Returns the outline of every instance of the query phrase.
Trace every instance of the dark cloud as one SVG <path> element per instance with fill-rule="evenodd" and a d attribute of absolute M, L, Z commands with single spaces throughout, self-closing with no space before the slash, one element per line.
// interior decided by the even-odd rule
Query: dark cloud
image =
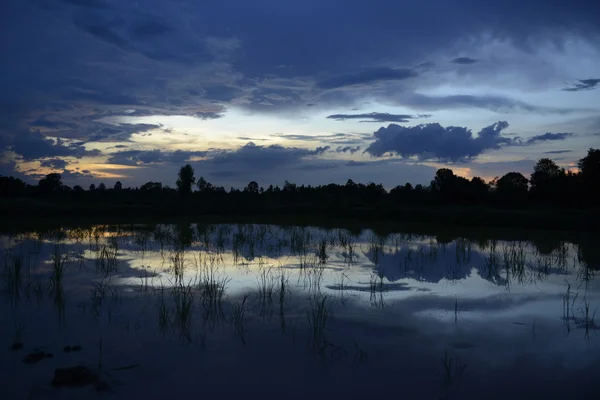
<path fill-rule="evenodd" d="M 137 166 L 153 164 L 166 163 L 182 164 L 187 162 L 192 157 L 204 157 L 209 153 L 205 151 L 184 151 L 180 150 L 174 151 L 162 151 L 157 149 L 155 150 L 130 150 L 114 153 L 109 157 L 108 162 L 114 164 Z"/>
<path fill-rule="evenodd" d="M 584 79 L 582 80 L 578 80 L 578 82 L 568 87 L 563 89 L 563 91 L 571 91 L 569 92 L 583 91 L 595 89 L 595 88 L 600 87 L 600 79 Z"/>
<path fill-rule="evenodd" d="M 24 130 L 16 134 L 8 147 L 14 152 L 20 156 L 26 161 L 49 157 L 66 157 L 68 156 L 80 158 L 84 156 L 96 156 L 101 153 L 97 150 L 88 151 L 81 143 L 67 143 L 59 138 L 56 142 L 47 138 L 38 131 L 32 131 Z"/>
<path fill-rule="evenodd" d="M 308 141 L 321 141 L 336 140 L 342 138 L 351 137 L 353 134 L 338 133 L 328 135 L 313 135 L 291 134 L 274 134 L 273 136 L 291 140 Z"/>
<path fill-rule="evenodd" d="M 204 166 L 213 170 L 239 171 L 241 175 L 249 171 L 272 171 L 278 168 L 283 167 L 298 166 L 307 158 L 321 155 L 331 148 L 328 146 L 318 147 L 314 150 L 292 147 L 285 147 L 280 145 L 260 146 L 250 142 L 234 151 L 213 151 L 207 160 L 199 162 Z"/>
<path fill-rule="evenodd" d="M 451 63 L 464 65 L 468 65 L 473 64 L 478 62 L 478 60 L 472 58 L 466 57 L 459 57 L 450 61 Z"/>
<path fill-rule="evenodd" d="M 348 153 L 353 154 L 359 151 L 362 148 L 359 146 L 354 147 L 350 146 L 338 146 L 335 151 L 339 153 L 345 153 L 350 152 Z"/>
<path fill-rule="evenodd" d="M 86 140 L 96 142 L 105 141 L 125 141 L 129 139 L 132 134 L 148 132 L 148 131 L 162 128 L 162 125 L 154 124 L 134 124 L 124 123 L 122 124 L 114 125 L 98 124 L 92 126 L 103 126 L 105 127 L 94 130 L 87 135 L 86 136 Z"/>
<path fill-rule="evenodd" d="M 218 112 L 199 112 L 192 115 L 203 120 L 205 120 L 218 119 L 223 117 L 223 114 Z"/>
<path fill-rule="evenodd" d="M 336 76 L 330 78 L 319 82 L 318 86 L 323 89 L 332 89 L 356 85 L 369 84 L 386 81 L 399 81 L 404 80 L 418 76 L 417 72 L 413 70 L 400 68 L 399 69 L 385 68 L 369 68 L 356 73 Z"/>
<path fill-rule="evenodd" d="M 328 119 L 332 119 L 338 121 L 352 120 L 357 119 L 361 122 L 407 122 L 411 119 L 416 117 L 411 115 L 370 112 L 372 113 L 354 114 L 335 114 L 327 116 Z"/>
<path fill-rule="evenodd" d="M 57 169 L 65 169 L 68 164 L 68 162 L 62 159 L 57 158 L 41 161 L 41 166 L 44 167 L 52 168 Z"/>
<path fill-rule="evenodd" d="M 555 141 L 564 140 L 575 135 L 572 133 L 545 133 L 545 134 L 534 136 L 530 138 L 527 139 L 526 143 L 529 144 L 533 144 L 537 142 L 548 141 Z"/>
<path fill-rule="evenodd" d="M 260 138 L 256 138 L 246 137 L 240 136 L 242 137 L 237 137 L 237 139 L 247 141 L 268 141 L 269 139 Z"/>
<path fill-rule="evenodd" d="M 64 121 L 57 121 L 51 120 L 44 118 L 39 118 L 29 123 L 33 127 L 38 127 L 56 129 L 72 129 L 77 128 L 77 124 Z"/>
<path fill-rule="evenodd" d="M 504 145 L 511 144 L 515 140 L 501 136 L 502 131 L 508 127 L 508 122 L 500 121 L 483 129 L 474 137 L 469 129 L 462 127 L 444 127 L 437 123 L 419 125 L 411 127 L 405 127 L 394 124 L 390 124 L 387 128 L 383 127 L 374 133 L 375 141 L 364 151 L 374 156 L 380 157 L 388 153 L 399 155 L 403 158 L 416 157 L 421 160 L 436 159 L 442 161 L 449 161 L 454 162 L 473 158 L 490 149 L 497 149 Z"/>
<path fill-rule="evenodd" d="M 547 151 L 543 153 L 545 154 L 560 154 L 569 153 L 573 151 L 571 150 L 556 150 L 552 151 Z"/>
<path fill-rule="evenodd" d="M 497 96 L 454 95 L 442 96 L 432 96 L 416 93 L 389 98 L 393 101 L 400 105 L 411 107 L 418 109 L 427 110 L 462 109 L 479 108 L 503 113 L 514 112 L 528 112 L 544 114 L 554 113 L 557 114 L 567 114 L 584 110 L 576 108 L 558 108 L 538 106 L 507 97 Z"/>

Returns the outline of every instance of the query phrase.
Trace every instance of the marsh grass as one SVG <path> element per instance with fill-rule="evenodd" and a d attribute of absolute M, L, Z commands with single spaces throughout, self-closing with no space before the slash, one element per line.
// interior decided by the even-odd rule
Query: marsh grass
<path fill-rule="evenodd" d="M 62 287 L 63 278 L 64 276 L 67 257 L 66 255 L 62 253 L 62 246 L 56 243 L 53 247 L 53 251 L 51 256 L 52 264 L 52 272 L 49 283 L 53 289 Z"/>
<path fill-rule="evenodd" d="M 360 363 L 366 361 L 368 354 L 366 351 L 362 349 L 356 341 L 353 341 L 354 348 L 355 350 L 354 361 Z"/>
<path fill-rule="evenodd" d="M 194 303 L 194 295 L 191 284 L 187 284 L 179 283 L 173 288 L 172 293 L 174 304 L 173 322 L 175 327 L 181 338 L 191 342 L 191 336 L 190 332 L 192 324 L 193 309 Z"/>
<path fill-rule="evenodd" d="M 369 287 L 370 299 L 371 305 L 377 308 L 384 308 L 386 305 L 383 294 L 385 290 L 384 281 L 384 273 L 383 268 L 380 268 L 370 274 L 369 283 Z"/>
<path fill-rule="evenodd" d="M 172 251 L 170 256 L 171 266 L 170 271 L 175 278 L 176 284 L 181 284 L 183 280 L 185 272 L 185 253 L 183 249 L 178 248 Z"/>
<path fill-rule="evenodd" d="M 272 274 L 272 267 L 259 267 L 259 271 L 257 281 L 257 291 L 259 302 L 263 305 L 271 305 L 273 302 L 273 297 L 275 289 L 277 283 Z"/>
<path fill-rule="evenodd" d="M 232 305 L 232 323 L 234 331 L 234 334 L 238 336 L 241 340 L 243 344 L 246 344 L 245 337 L 245 323 L 247 306 L 246 305 L 247 299 L 249 298 L 249 294 L 245 294 L 241 302 L 237 302 Z"/>
<path fill-rule="evenodd" d="M 108 246 L 104 245 L 100 246 L 98 244 L 96 255 L 96 265 L 97 271 L 102 272 L 106 277 L 118 271 L 118 248 L 116 240 L 112 244 Z"/>
<path fill-rule="evenodd" d="M 461 382 L 464 372 L 468 365 L 463 363 L 460 357 L 455 359 L 449 355 L 447 350 L 445 350 L 444 355 L 443 363 L 444 371 L 444 387 L 447 389 Z"/>
<path fill-rule="evenodd" d="M 214 326 L 215 324 L 224 320 L 224 314 L 222 305 L 222 301 L 230 278 L 218 275 L 218 268 L 213 264 L 208 264 L 204 270 L 199 281 L 198 288 L 201 300 L 201 307 L 204 321 L 209 322 Z"/>
<path fill-rule="evenodd" d="M 326 264 L 329 257 L 327 253 L 327 249 L 328 245 L 326 237 L 325 239 L 321 239 L 318 246 L 317 255 L 319 264 Z"/>
<path fill-rule="evenodd" d="M 287 331 L 287 325 L 285 317 L 285 300 L 288 293 L 291 295 L 291 291 L 289 288 L 289 280 L 284 270 L 281 270 L 278 280 L 278 299 L 279 309 L 280 327 L 282 334 L 286 335 Z"/>
<path fill-rule="evenodd" d="M 105 279 L 102 280 L 93 284 L 90 290 L 90 297 L 91 309 L 92 317 L 97 320 L 101 317 L 102 313 L 102 308 L 106 294 L 108 285 Z"/>
<path fill-rule="evenodd" d="M 317 296 L 309 297 L 309 309 L 307 312 L 307 316 L 309 331 L 309 344 L 312 350 L 321 355 L 325 350 L 327 343 L 326 332 L 329 315 L 326 295 L 321 295 Z"/>
<path fill-rule="evenodd" d="M 21 287 L 24 274 L 23 267 L 23 260 L 21 256 L 5 255 L 4 271 L 2 275 L 2 279 L 5 282 L 8 296 L 11 301 L 17 302 L 20 298 Z"/>

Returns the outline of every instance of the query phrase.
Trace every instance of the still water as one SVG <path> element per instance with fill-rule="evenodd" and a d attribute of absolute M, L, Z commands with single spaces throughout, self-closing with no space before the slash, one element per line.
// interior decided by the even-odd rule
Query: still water
<path fill-rule="evenodd" d="M 600 287 L 595 279 L 597 249 L 579 244 L 555 238 L 547 241 L 487 237 L 459 236 L 444 237 L 404 232 L 382 235 L 369 231 L 243 224 L 178 224 L 170 225 L 100 225 L 0 235 L 2 269 L 0 341 L 5 347 L 0 375 L 2 398 L 161 398 L 165 396 L 261 396 L 269 398 L 341 397 L 352 398 L 381 395 L 415 399 L 600 398 L 600 331 L 595 315 L 600 302 Z M 90 378 L 60 387 L 51 386 L 56 369 L 82 366 Z"/>

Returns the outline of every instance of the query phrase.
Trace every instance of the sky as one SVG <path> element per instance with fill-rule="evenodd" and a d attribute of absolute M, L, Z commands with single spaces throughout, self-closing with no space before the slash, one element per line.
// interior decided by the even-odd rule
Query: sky
<path fill-rule="evenodd" d="M 529 176 L 537 159 L 549 157 L 566 169 L 574 169 L 589 147 L 600 148 L 600 4 L 587 0 L 509 0 L 490 2 L 474 0 L 254 0 L 222 0 L 216 3 L 191 0 L 3 0 L 0 9 L 0 175 L 16 176 L 31 183 L 48 173 L 60 172 L 66 184 L 87 186 L 104 182 L 108 187 L 118 181 L 133 188 L 151 180 L 174 186 L 178 169 L 189 162 L 199 175 L 218 186 L 243 188 L 252 179 L 264 187 L 289 182 L 314 185 L 353 181 L 382 183 L 387 189 L 406 182 L 428 184 L 438 168 L 451 168 L 457 175 L 490 179 L 515 170 Z"/>

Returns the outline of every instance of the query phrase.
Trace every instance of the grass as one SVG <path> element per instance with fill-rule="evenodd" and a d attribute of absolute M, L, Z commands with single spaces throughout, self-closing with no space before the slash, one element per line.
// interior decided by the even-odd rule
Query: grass
<path fill-rule="evenodd" d="M 460 358 L 457 358 L 456 363 L 453 357 L 449 356 L 447 350 L 444 353 L 443 365 L 444 367 L 445 386 L 446 385 L 450 386 L 456 383 L 461 381 L 463 374 L 467 367 L 467 365 L 463 363 Z"/>
<path fill-rule="evenodd" d="M 185 285 L 180 282 L 173 288 L 172 293 L 174 304 L 173 320 L 180 337 L 185 339 L 189 342 L 191 342 L 191 337 L 190 330 L 192 325 L 192 321 L 194 300 L 194 294 L 191 285 Z"/>
<path fill-rule="evenodd" d="M 62 287 L 62 283 L 65 271 L 66 257 L 61 251 L 61 247 L 58 243 L 53 246 L 53 250 L 51 258 L 52 260 L 52 274 L 50 280 L 50 284 L 52 288 L 58 288 Z"/>
<path fill-rule="evenodd" d="M 222 304 L 223 297 L 225 293 L 226 287 L 230 279 L 227 277 L 218 276 L 217 269 L 213 264 L 207 267 L 201 277 L 198 287 L 200 293 L 202 310 L 204 320 L 212 323 L 213 325 L 218 322 L 224 320 L 224 316 Z"/>
<path fill-rule="evenodd" d="M 291 294 L 289 287 L 289 280 L 286 275 L 284 270 L 282 270 L 278 280 L 278 300 L 279 306 L 280 328 L 282 333 L 286 335 L 287 327 L 285 317 L 285 300 L 287 293 Z"/>
<path fill-rule="evenodd" d="M 23 261 L 21 257 L 5 255 L 5 260 L 4 271 L 2 278 L 5 282 L 7 289 L 8 294 L 10 299 L 14 301 L 18 301 L 20 297 L 20 291 L 22 283 L 23 275 Z"/>
<path fill-rule="evenodd" d="M 158 313 L 158 324 L 160 333 L 164 335 L 167 333 L 171 323 L 171 312 L 167 304 L 167 299 L 165 294 L 167 290 L 164 286 L 156 288 L 157 309 Z"/>
<path fill-rule="evenodd" d="M 234 329 L 234 333 L 240 338 L 243 344 L 246 344 L 245 337 L 245 325 L 244 327 L 246 317 L 245 316 L 247 308 L 246 306 L 246 302 L 250 294 L 245 294 L 241 302 L 237 302 L 232 305 L 232 324 Z"/>
<path fill-rule="evenodd" d="M 326 332 L 329 315 L 327 307 L 327 295 L 321 295 L 319 296 L 311 297 L 309 300 L 310 308 L 307 312 L 307 316 L 309 331 L 309 344 L 313 351 L 320 354 L 323 352 L 327 344 Z"/>
<path fill-rule="evenodd" d="M 257 292 L 260 304 L 265 306 L 273 304 L 273 297 L 275 290 L 276 282 L 273 278 L 271 272 L 273 267 L 259 267 L 260 271 L 258 274 L 257 282 L 258 292 Z"/>

